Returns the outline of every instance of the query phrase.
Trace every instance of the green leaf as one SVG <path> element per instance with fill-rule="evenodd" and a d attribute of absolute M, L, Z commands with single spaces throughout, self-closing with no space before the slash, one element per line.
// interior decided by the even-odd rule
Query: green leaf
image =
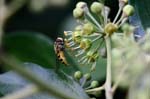
<path fill-rule="evenodd" d="M 149 22 L 150 16 L 150 0 L 137 0 L 139 1 L 135 0 L 130 0 L 130 4 L 134 6 L 135 8 L 135 13 L 137 14 L 137 18 L 138 16 L 140 20 L 144 29 L 148 28 L 149 26 L 150 28 L 150 20 Z"/>
<path fill-rule="evenodd" d="M 149 15 L 150 11 L 150 1 L 148 0 L 141 0 L 143 1 L 139 0 L 141 1 L 134 0 L 130 0 L 130 4 L 134 6 L 135 10 L 135 12 L 134 16 L 130 17 L 130 23 L 137 27 L 135 31 L 135 33 L 141 36 L 143 36 L 145 34 L 145 30 L 150 27 L 150 23 L 149 18 L 150 20 L 150 13 Z"/>
<path fill-rule="evenodd" d="M 105 59 L 100 56 L 99 59 L 96 60 L 96 66 L 95 71 L 91 72 L 92 79 L 95 80 L 103 81 L 104 77 L 105 79 L 106 71 L 106 65 L 107 61 L 106 63 L 106 57 Z M 82 74 L 90 73 L 90 68 L 91 70 L 92 63 L 88 64 L 87 63 L 83 64 L 82 65 L 80 61 L 80 63 L 78 62 L 77 61 L 81 59 L 81 57 L 76 57 L 72 55 L 72 57 L 74 60 L 74 62 L 75 60 L 77 65 L 78 64 L 78 68 L 84 73 Z M 99 40 L 95 42 L 95 45 L 94 43 L 90 49 L 91 50 L 95 49 L 95 47 L 96 49 L 99 42 L 100 44 L 101 40 Z M 106 42 L 104 42 L 101 47 L 102 49 L 104 47 L 105 43 Z M 85 54 L 82 55 L 82 57 L 86 56 L 87 51 L 86 53 L 85 51 Z"/>
<path fill-rule="evenodd" d="M 4 36 L 4 42 L 3 40 L 4 47 L 8 53 L 13 55 L 17 57 L 19 59 L 24 62 L 31 62 L 36 63 L 43 66 L 52 68 L 53 65 L 54 67 L 56 62 L 55 54 L 53 48 L 53 43 L 51 39 L 39 33 L 25 32 L 18 32 L 14 33 L 11 33 Z"/>
<path fill-rule="evenodd" d="M 53 41 L 49 38 L 45 36 L 40 33 L 26 32 L 17 32 L 13 33 L 5 34 L 3 42 L 4 46 L 4 47 L 8 53 L 14 56 L 23 62 L 32 62 L 40 65 L 44 67 L 51 68 L 56 68 L 56 63 L 57 62 L 57 65 L 60 65 L 60 66 L 59 67 L 66 72 L 66 73 L 71 74 L 75 71 L 77 70 L 77 68 L 72 59 L 71 60 L 69 56 L 66 57 L 69 57 L 70 66 L 67 67 L 60 63 L 60 64 L 59 63 L 59 61 L 56 61 L 56 54 L 55 56 Z"/>
<path fill-rule="evenodd" d="M 33 74 L 38 75 L 39 79 L 40 79 L 50 85 L 55 87 L 59 92 L 62 91 L 64 93 L 65 90 L 66 95 L 72 97 L 74 99 L 89 99 L 89 98 L 82 88 L 81 88 L 79 84 L 74 81 L 71 77 L 72 76 L 68 76 L 63 72 L 62 71 L 56 72 L 52 69 L 45 69 L 41 67 L 38 65 L 31 63 L 27 63 L 23 64 L 26 65 L 23 67 L 31 71 L 32 71 Z M 0 75 L 0 92 L 4 95 L 9 94 L 13 92 L 17 91 L 32 83 L 27 80 L 26 80 L 13 71 L 10 71 Z M 52 95 L 42 92 L 33 95 L 27 98 L 23 98 L 26 99 L 61 99 L 57 97 L 51 94 Z"/>

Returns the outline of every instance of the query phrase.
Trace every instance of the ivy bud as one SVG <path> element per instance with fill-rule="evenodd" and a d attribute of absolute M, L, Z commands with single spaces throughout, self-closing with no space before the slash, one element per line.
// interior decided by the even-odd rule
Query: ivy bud
<path fill-rule="evenodd" d="M 85 2 L 81 1 L 76 4 L 76 8 L 82 8 L 87 7 L 87 4 Z"/>
<path fill-rule="evenodd" d="M 130 29 L 130 25 L 127 23 L 126 23 L 120 28 L 124 31 L 128 31 Z"/>
<path fill-rule="evenodd" d="M 126 23 L 120 28 L 125 32 L 133 32 L 134 28 L 133 26 L 132 26 L 127 23 Z"/>
<path fill-rule="evenodd" d="M 94 26 L 90 23 L 87 23 L 83 25 L 83 33 L 87 35 L 88 35 L 92 34 L 94 30 Z"/>
<path fill-rule="evenodd" d="M 103 8 L 103 4 L 102 4 L 98 2 L 93 2 L 90 8 L 93 13 L 97 13 L 95 14 L 101 13 L 101 12 Z"/>
<path fill-rule="evenodd" d="M 96 58 L 97 60 L 99 55 L 97 51 L 88 51 L 86 55 L 89 61 L 91 62 L 95 62 L 96 60 Z"/>
<path fill-rule="evenodd" d="M 76 8 L 73 10 L 73 14 L 74 18 L 79 19 L 83 18 L 84 14 L 84 12 L 82 8 Z"/>
<path fill-rule="evenodd" d="M 80 43 L 82 36 L 82 32 L 80 31 L 75 31 L 72 36 L 73 40 L 77 43 Z"/>
<path fill-rule="evenodd" d="M 120 58 L 122 55 L 122 50 L 121 52 L 118 48 L 114 48 L 112 51 L 112 57 L 115 58 Z"/>
<path fill-rule="evenodd" d="M 123 11 L 123 12 L 125 16 L 129 16 L 133 15 L 134 11 L 134 7 L 133 6 L 128 4 L 129 5 L 124 6 Z"/>
<path fill-rule="evenodd" d="M 80 25 L 79 25 L 75 27 L 75 31 L 81 31 L 82 30 L 82 26 Z"/>
<path fill-rule="evenodd" d="M 90 86 L 93 88 L 98 87 L 99 86 L 99 82 L 97 81 L 92 81 Z"/>
<path fill-rule="evenodd" d="M 81 71 L 76 71 L 74 74 L 74 78 L 79 80 L 80 79 L 82 78 L 82 74 Z"/>
<path fill-rule="evenodd" d="M 84 49 L 85 50 L 89 49 L 91 46 L 92 41 L 89 39 L 84 38 L 84 39 L 81 40 L 80 44 L 80 48 Z"/>
<path fill-rule="evenodd" d="M 86 73 L 85 75 L 84 73 L 84 77 L 87 81 L 90 80 L 91 80 L 91 74 L 90 73 Z"/>
<path fill-rule="evenodd" d="M 108 23 L 108 25 L 107 23 L 104 29 L 105 33 L 109 35 L 110 35 L 115 32 L 117 31 L 118 27 L 117 25 L 112 23 Z"/>

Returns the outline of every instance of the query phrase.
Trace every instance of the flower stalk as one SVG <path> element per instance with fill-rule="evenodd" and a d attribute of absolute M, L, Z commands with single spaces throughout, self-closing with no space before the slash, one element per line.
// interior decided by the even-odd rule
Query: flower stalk
<path fill-rule="evenodd" d="M 111 46 L 110 37 L 108 36 L 106 37 L 105 38 L 107 53 L 107 63 L 106 76 L 105 89 L 105 91 L 106 99 L 113 99 L 112 93 L 111 90 L 111 83 L 112 79 L 111 74 L 111 66 L 112 62 L 110 61 L 112 61 L 111 56 Z"/>

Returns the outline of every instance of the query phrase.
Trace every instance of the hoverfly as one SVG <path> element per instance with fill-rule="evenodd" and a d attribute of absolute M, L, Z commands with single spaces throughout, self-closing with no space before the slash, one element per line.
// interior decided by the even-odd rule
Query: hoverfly
<path fill-rule="evenodd" d="M 68 61 L 67 63 L 64 53 L 65 47 L 64 43 L 64 39 L 60 37 L 58 37 L 55 42 L 54 45 L 55 54 L 56 54 L 59 61 L 62 61 L 60 62 L 66 65 L 68 65 Z"/>

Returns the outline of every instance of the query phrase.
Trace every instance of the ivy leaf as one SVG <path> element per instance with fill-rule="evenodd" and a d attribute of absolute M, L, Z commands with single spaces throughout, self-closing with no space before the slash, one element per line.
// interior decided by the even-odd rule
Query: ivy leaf
<path fill-rule="evenodd" d="M 64 70 L 66 73 L 71 74 L 75 71 L 77 70 L 77 68 L 73 61 L 73 60 L 70 59 L 68 55 L 67 57 L 68 57 L 70 62 L 74 64 L 69 64 L 72 66 L 67 67 L 60 63 L 60 65 L 59 62 L 60 61 L 56 61 L 56 58 L 57 58 L 54 51 L 54 44 L 52 40 L 46 36 L 41 34 L 42 33 L 30 32 L 13 32 L 15 33 L 10 33 L 5 35 L 3 40 L 3 44 L 6 51 L 10 54 L 14 56 L 23 62 L 32 62 L 47 68 L 56 68 L 57 66 L 56 67 L 56 62 L 58 63 L 57 65 L 59 65 L 60 69 Z"/>
<path fill-rule="evenodd" d="M 14 33 L 6 34 L 4 37 L 3 44 L 4 42 L 4 47 L 8 53 L 15 56 L 19 59 L 24 62 L 32 62 L 40 65 L 43 66 L 52 68 L 53 65 L 54 67 L 56 60 L 55 62 L 55 58 L 51 58 L 56 56 L 55 55 L 53 48 L 53 44 L 52 40 L 45 36 L 39 33 L 25 32 L 16 32 Z"/>
<path fill-rule="evenodd" d="M 65 91 L 67 96 L 69 96 L 73 98 L 74 99 L 89 99 L 89 98 L 82 88 L 69 76 L 68 76 L 63 72 L 62 71 L 56 72 L 52 69 L 45 69 L 36 64 L 30 63 L 24 63 L 25 66 L 23 67 L 25 68 L 32 71 L 33 73 L 39 77 L 39 79 L 43 80 L 44 81 L 52 86 L 53 86 L 59 91 Z M 13 71 L 10 71 L 0 75 L 0 93 L 2 93 L 4 95 L 9 94 L 13 92 L 17 91 L 32 83 L 27 80 L 23 78 Z M 23 99 L 61 99 L 57 97 L 59 96 L 50 95 L 44 92 L 40 92 L 42 93 L 38 93 Z"/>
<path fill-rule="evenodd" d="M 146 28 L 150 27 L 150 21 L 149 23 L 150 15 L 150 1 L 148 0 L 141 0 L 143 1 L 139 0 L 138 1 L 136 0 L 130 0 L 130 4 L 134 6 L 135 8 L 135 13 L 137 14 L 137 18 L 138 16 L 144 29 L 148 29 Z"/>
<path fill-rule="evenodd" d="M 149 20 L 150 16 L 148 13 L 150 12 L 149 2 L 150 4 L 149 0 L 139 1 L 134 0 L 130 0 L 129 2 L 133 7 L 134 5 L 135 10 L 135 14 L 129 18 L 129 22 L 134 26 L 136 26 L 135 33 L 136 34 L 142 36 L 146 33 L 145 32 L 144 30 L 148 28 L 150 26 L 150 22 L 146 20 Z"/>

